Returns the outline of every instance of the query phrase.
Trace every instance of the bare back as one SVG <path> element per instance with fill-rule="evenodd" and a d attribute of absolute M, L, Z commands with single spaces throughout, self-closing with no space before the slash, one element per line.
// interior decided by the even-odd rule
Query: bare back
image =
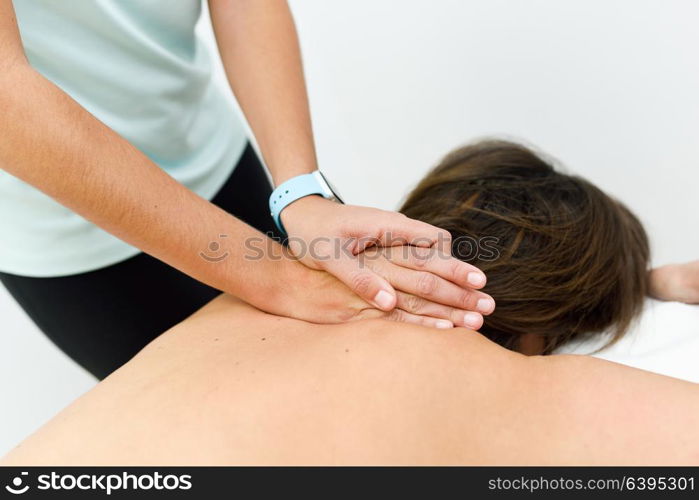
<path fill-rule="evenodd" d="M 699 386 L 599 360 L 574 356 L 526 357 L 505 350 L 466 328 L 445 331 L 375 320 L 334 326 L 317 325 L 269 315 L 224 295 L 150 344 L 134 359 L 73 404 L 7 456 L 1 464 L 174 464 L 576 464 L 699 463 Z"/>

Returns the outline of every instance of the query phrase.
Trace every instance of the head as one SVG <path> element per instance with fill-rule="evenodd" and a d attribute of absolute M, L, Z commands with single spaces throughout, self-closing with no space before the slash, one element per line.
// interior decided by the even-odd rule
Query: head
<path fill-rule="evenodd" d="M 488 140 L 454 150 L 421 181 L 408 197 L 401 210 L 405 215 L 448 230 L 452 234 L 454 255 L 478 267 L 485 272 L 488 282 L 484 290 L 495 299 L 497 306 L 493 314 L 485 318 L 481 333 L 507 348 L 524 352 L 548 354 L 567 341 L 586 335 L 605 332 L 612 343 L 624 334 L 641 308 L 646 292 L 646 275 L 649 262 L 649 243 L 641 223 L 626 207 L 583 178 L 559 172 L 548 162 L 524 146 L 510 142 Z"/>

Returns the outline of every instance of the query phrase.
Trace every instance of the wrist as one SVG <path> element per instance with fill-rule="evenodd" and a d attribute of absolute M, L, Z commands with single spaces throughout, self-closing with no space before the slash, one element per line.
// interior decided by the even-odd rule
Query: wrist
<path fill-rule="evenodd" d="M 320 285 L 318 278 L 321 273 L 309 268 L 297 260 L 282 258 L 284 264 L 275 277 L 274 284 L 267 295 L 267 300 L 274 303 L 275 313 L 284 316 L 305 319 L 309 313 L 306 306 L 313 294 L 308 291 L 317 289 Z"/>
<path fill-rule="evenodd" d="M 282 232 L 286 232 L 283 221 L 281 217 L 282 213 L 286 212 L 285 219 L 292 217 L 288 214 L 293 214 L 302 211 L 302 207 L 307 207 L 320 202 L 313 199 L 313 195 L 321 196 L 323 198 L 334 201 L 342 202 L 334 189 L 323 174 L 318 170 L 308 174 L 297 176 L 277 186 L 271 194 L 269 200 L 269 205 L 270 211 L 275 223 Z M 310 200 L 299 201 L 305 198 L 310 198 Z M 288 208 L 293 204 L 295 208 Z"/>
<path fill-rule="evenodd" d="M 314 194 L 300 198 L 291 203 L 283 209 L 280 215 L 280 219 L 283 225 L 287 228 L 289 222 L 299 218 L 303 218 L 305 214 L 326 209 L 328 203 L 333 203 L 333 202 L 317 194 Z"/>
<path fill-rule="evenodd" d="M 314 166 L 313 168 L 304 166 L 304 167 L 295 168 L 287 169 L 283 171 L 275 171 L 270 168 L 270 173 L 272 180 L 274 186 L 278 186 L 291 179 L 298 176 L 308 174 L 318 169 Z"/>
<path fill-rule="evenodd" d="M 309 154 L 297 154 L 290 157 L 286 155 L 282 158 L 275 157 L 265 158 L 265 160 L 268 160 L 267 165 L 275 187 L 297 176 L 311 173 L 318 169 L 318 165 L 314 153 Z"/>
<path fill-rule="evenodd" d="M 301 263 L 286 256 L 284 256 L 278 260 L 272 261 L 264 269 L 260 268 L 255 272 L 257 279 L 250 280 L 248 287 L 233 294 L 261 310 L 272 314 L 290 317 L 294 317 L 298 307 L 298 303 L 294 303 L 294 299 L 297 295 L 296 287 L 308 282 L 309 278 L 306 271 L 310 271 Z"/>

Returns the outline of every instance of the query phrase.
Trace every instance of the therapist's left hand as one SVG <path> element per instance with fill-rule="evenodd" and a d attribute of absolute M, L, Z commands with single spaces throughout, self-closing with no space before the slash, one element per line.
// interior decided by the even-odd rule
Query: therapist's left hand
<path fill-rule="evenodd" d="M 281 214 L 282 222 L 289 236 L 289 249 L 299 260 L 312 269 L 323 270 L 333 275 L 368 303 L 383 311 L 412 308 L 413 313 L 442 316 L 445 310 L 456 311 L 490 314 L 495 306 L 494 299 L 477 290 L 485 285 L 486 277 L 480 270 L 451 256 L 451 238 L 448 232 L 425 223 L 411 219 L 401 214 L 372 208 L 344 205 L 316 196 L 310 196 L 298 200 L 287 207 Z M 376 248 L 403 247 L 407 245 L 413 249 L 409 252 L 385 251 L 375 256 Z M 453 321 L 460 326 L 464 326 L 464 321 Z"/>

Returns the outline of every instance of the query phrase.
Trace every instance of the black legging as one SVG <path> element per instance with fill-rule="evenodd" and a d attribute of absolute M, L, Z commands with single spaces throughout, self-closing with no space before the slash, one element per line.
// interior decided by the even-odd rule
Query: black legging
<path fill-rule="evenodd" d="M 219 291 L 201 283 L 151 256 L 142 253 L 130 259 L 102 269 L 72 276 L 49 278 L 33 278 L 0 273 L 0 280 L 35 323 L 57 346 L 96 377 L 102 379 L 125 363 L 154 338 L 190 315 L 218 295 Z M 263 168 L 254 150 L 248 146 L 231 176 L 211 202 L 262 231 L 277 233 L 267 205 L 271 187 Z"/>

